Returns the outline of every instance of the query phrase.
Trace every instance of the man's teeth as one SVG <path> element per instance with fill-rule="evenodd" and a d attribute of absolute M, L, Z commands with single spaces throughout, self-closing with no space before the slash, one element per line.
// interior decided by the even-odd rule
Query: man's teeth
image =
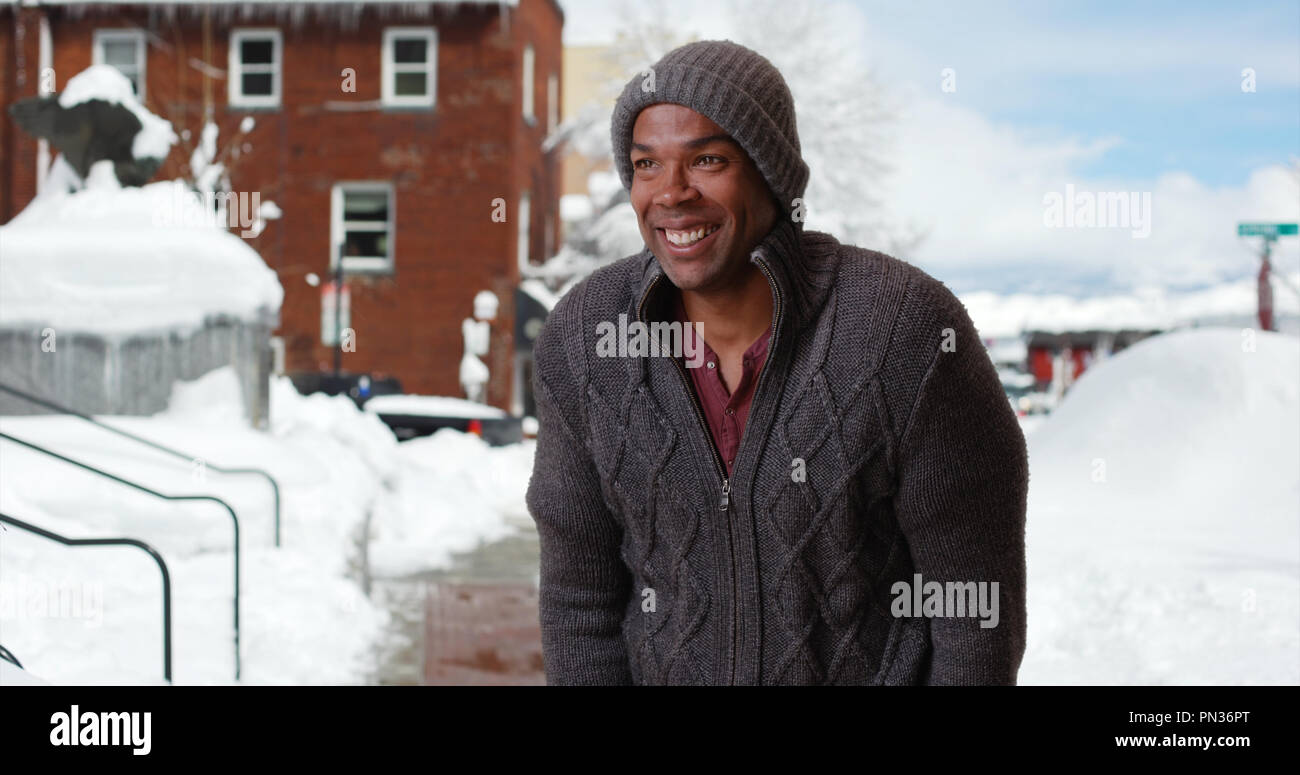
<path fill-rule="evenodd" d="M 668 241 L 675 245 L 684 246 L 692 244 L 702 239 L 718 229 L 719 225 L 711 225 L 706 227 L 701 227 L 693 231 L 677 231 L 665 229 L 665 233 Z"/>

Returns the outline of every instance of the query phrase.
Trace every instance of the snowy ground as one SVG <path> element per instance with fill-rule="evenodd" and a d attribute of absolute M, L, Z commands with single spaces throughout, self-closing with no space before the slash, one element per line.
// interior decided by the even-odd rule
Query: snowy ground
<path fill-rule="evenodd" d="M 1300 338 L 1259 333 L 1254 352 L 1244 351 L 1240 329 L 1205 329 L 1176 332 L 1145 340 L 1086 372 L 1051 417 L 1028 432 L 1031 472 L 1027 534 L 1029 574 L 1029 643 L 1019 679 L 1025 684 L 1300 684 Z"/>
<path fill-rule="evenodd" d="M 242 683 L 353 684 L 371 679 L 376 641 L 384 630 L 388 613 L 370 602 L 362 591 L 360 535 L 370 514 L 369 574 L 392 576 L 440 567 L 455 553 L 512 532 L 523 518 L 523 494 L 531 467 L 532 443 L 497 449 L 455 430 L 399 445 L 385 425 L 341 397 L 299 396 L 283 378 L 273 385 L 271 432 L 258 432 L 241 425 L 234 374 L 220 369 L 195 383 L 178 385 L 169 411 L 152 417 L 101 418 L 122 428 L 200 456 L 201 462 L 178 461 L 68 417 L 2 417 L 0 429 L 170 494 L 207 493 L 227 499 L 241 518 Z M 161 584 L 155 564 L 136 548 L 71 549 L 12 528 L 0 533 L 0 639 L 33 675 L 55 683 L 156 683 L 162 679 Z M 1 441 L 0 511 L 72 537 L 126 535 L 150 542 L 168 562 L 173 588 L 173 675 L 176 683 L 233 682 L 233 566 L 231 520 L 218 505 L 167 503 L 116 485 L 6 441 Z M 271 489 L 262 478 L 218 474 L 205 465 L 265 467 L 281 482 L 283 502 L 283 548 L 274 549 Z"/>
<path fill-rule="evenodd" d="M 1029 643 L 1019 678 L 1023 684 L 1300 684 L 1300 338 L 1262 332 L 1248 352 L 1239 329 L 1197 329 L 1150 337 L 1086 372 L 1052 416 L 1023 418 L 1032 460 L 1028 525 Z M 451 429 L 398 445 L 384 425 L 343 398 L 299 397 L 285 380 L 274 383 L 270 433 L 247 430 L 236 420 L 232 374 L 217 372 L 176 392 L 169 412 L 150 418 L 111 418 L 119 426 L 195 452 L 207 461 L 266 467 L 284 486 L 284 548 L 273 549 L 270 491 L 259 479 L 225 476 L 133 446 L 64 417 L 0 417 L 0 429 L 174 493 L 208 491 L 229 499 L 243 519 L 243 683 L 356 683 L 374 680 L 376 647 L 397 630 L 361 590 L 359 537 L 370 514 L 369 571 L 373 578 L 400 578 L 449 565 L 452 556 L 530 525 L 524 502 L 534 443 L 495 448 Z M 161 680 L 158 573 L 140 552 L 127 549 L 69 549 L 11 529 L 0 533 L 0 641 L 18 655 L 32 675 L 55 683 L 152 683 Z M 230 519 L 210 504 L 165 507 L 1 440 L 0 509 L 72 536 L 131 534 L 157 546 L 170 563 L 174 590 L 175 676 L 177 683 L 227 683 L 232 680 Z"/>

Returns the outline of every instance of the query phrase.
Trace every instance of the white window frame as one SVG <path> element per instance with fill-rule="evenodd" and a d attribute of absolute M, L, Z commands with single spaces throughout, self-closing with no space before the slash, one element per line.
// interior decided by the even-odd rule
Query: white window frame
<path fill-rule="evenodd" d="M 344 256 L 343 274 L 382 273 L 392 273 L 395 267 L 396 231 L 395 223 L 396 207 L 395 186 L 389 181 L 344 181 L 333 184 L 331 192 L 330 235 L 330 253 L 329 266 L 331 275 L 335 272 L 340 247 L 343 243 L 349 222 L 342 221 L 344 192 L 359 192 L 363 193 L 382 192 L 388 196 L 388 218 L 386 223 L 388 255 L 384 257 L 360 256 Z M 372 227 L 372 222 L 353 222 L 353 230 L 381 231 Z"/>
<path fill-rule="evenodd" d="M 559 79 L 557 73 L 552 73 L 548 75 L 547 89 L 547 133 L 549 134 L 554 132 L 559 122 Z"/>
<path fill-rule="evenodd" d="M 531 214 L 530 191 L 521 191 L 517 213 L 518 222 L 517 227 L 517 261 L 522 273 L 530 264 L 531 252 Z"/>
<path fill-rule="evenodd" d="M 230 34 L 228 64 L 228 101 L 231 106 L 250 108 L 277 108 L 281 106 L 283 69 L 283 40 L 282 31 L 278 28 L 233 28 Z M 267 72 L 268 65 L 256 64 L 245 67 L 240 58 L 241 45 L 244 40 L 270 38 L 272 42 L 272 63 L 268 66 L 272 77 L 272 95 L 244 95 L 242 89 L 242 75 L 246 72 Z"/>
<path fill-rule="evenodd" d="M 534 95 L 535 65 L 535 52 L 531 44 L 526 44 L 523 51 L 522 62 L 522 84 L 523 88 L 522 101 L 522 113 L 524 120 L 530 124 L 535 124 L 536 120 L 535 114 Z"/>
<path fill-rule="evenodd" d="M 436 103 L 437 81 L 437 55 L 438 47 L 437 30 L 433 27 L 385 27 L 383 36 L 381 73 L 382 77 L 382 103 L 386 106 L 432 108 Z M 395 38 L 424 38 L 427 43 L 427 60 L 423 66 L 412 63 L 396 63 L 394 42 Z M 428 95 L 396 95 L 396 75 L 400 72 L 425 72 Z"/>
<path fill-rule="evenodd" d="M 106 42 L 130 42 L 136 45 L 136 69 L 138 73 L 139 92 L 136 97 L 143 104 L 146 98 L 147 78 L 147 42 L 143 31 L 135 29 L 115 28 L 103 28 L 94 30 L 93 36 L 92 59 L 93 64 L 105 64 L 103 47 Z"/>

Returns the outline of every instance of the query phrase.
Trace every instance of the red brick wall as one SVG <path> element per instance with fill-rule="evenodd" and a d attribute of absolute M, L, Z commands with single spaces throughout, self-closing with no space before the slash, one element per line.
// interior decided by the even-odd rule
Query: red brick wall
<path fill-rule="evenodd" d="M 543 218 L 551 217 L 558 235 L 559 162 L 540 153 L 546 118 L 546 73 L 560 71 L 561 17 L 552 0 L 525 0 L 503 15 L 497 5 L 436 8 L 431 16 L 411 18 L 368 9 L 352 23 L 309 15 L 298 23 L 276 17 L 244 19 L 213 15 L 207 63 L 226 70 L 230 27 L 279 27 L 284 41 L 281 108 L 228 110 L 226 80 L 207 78 L 223 148 L 246 114 L 257 119 L 246 152 L 228 162 L 234 189 L 274 200 L 285 214 L 250 243 L 279 274 L 285 293 L 279 333 L 286 341 L 286 367 L 291 371 L 333 368 L 333 348 L 320 344 L 321 289 L 305 282 L 308 272 L 329 279 L 331 187 L 343 181 L 390 181 L 395 189 L 394 273 L 390 274 L 348 277 L 356 351 L 342 353 L 343 370 L 398 376 L 407 392 L 459 395 L 458 368 L 463 349 L 460 322 L 472 313 L 472 296 L 481 289 L 493 290 L 502 301 L 486 361 L 492 373 L 488 402 L 507 409 L 511 402 L 513 354 L 513 289 L 518 281 L 514 213 L 522 188 L 531 189 L 534 261 L 543 253 Z M 205 60 L 202 17 L 191 8 L 170 13 L 137 9 L 99 9 L 49 10 L 58 88 L 91 63 L 94 29 L 141 25 L 158 36 L 148 45 L 146 106 L 192 136 L 175 147 L 156 180 L 187 174 L 189 156 L 202 124 L 205 76 L 189 60 Z M 433 26 L 437 28 L 437 105 L 430 111 L 340 107 L 380 99 L 382 37 L 385 26 Z M 25 165 L 34 172 L 35 142 L 24 139 L 4 173 L 15 194 L 1 214 L 6 221 L 30 200 L 35 180 L 24 176 Z M 536 49 L 536 128 L 521 119 L 521 52 L 526 38 Z M 499 196 L 508 202 L 508 222 L 492 223 L 492 201 Z M 342 69 L 354 68 L 356 92 L 342 92 Z M 30 24 L 28 61 L 36 62 L 35 24 Z M 25 93 L 36 93 L 31 77 Z"/>
<path fill-rule="evenodd" d="M 0 77 L 0 98 L 5 108 L 15 100 L 37 94 L 39 85 L 39 21 L 41 14 L 37 9 L 8 7 L 0 11 Z M 2 118 L 4 126 L 0 131 L 0 192 L 0 222 L 6 221 L 24 207 L 35 194 L 37 141 L 17 130 L 6 111 Z"/>

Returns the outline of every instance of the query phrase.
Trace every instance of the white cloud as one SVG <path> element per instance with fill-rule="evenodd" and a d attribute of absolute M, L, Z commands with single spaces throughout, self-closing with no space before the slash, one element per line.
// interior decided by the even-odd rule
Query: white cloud
<path fill-rule="evenodd" d="M 1300 220 L 1300 179 L 1282 165 L 1256 169 L 1242 186 L 1209 187 L 1183 171 L 1164 174 L 1154 180 L 1085 177 L 1075 171 L 1121 142 L 1117 139 L 1086 141 L 1070 137 L 1045 137 L 991 122 L 970 109 L 947 103 L 940 97 L 911 93 L 898 129 L 899 152 L 889 205 L 894 214 L 929 231 L 928 237 L 910 258 L 944 280 L 945 273 L 962 278 L 967 288 L 981 276 L 990 288 L 1023 287 L 1015 278 L 1041 278 L 1040 287 L 1067 287 L 1071 278 L 1109 279 L 1121 286 L 1153 285 L 1191 287 L 1240 276 L 1258 266 L 1235 232 L 1237 221 Z M 1045 196 L 1051 192 L 1065 193 L 1068 183 L 1078 192 L 1146 192 L 1151 195 L 1150 236 L 1135 239 L 1132 228 L 1049 228 L 1044 224 Z M 1276 264 L 1289 271 L 1296 267 L 1300 251 L 1295 238 L 1285 238 L 1276 246 Z M 999 280 L 998 269 L 1014 274 Z"/>
<path fill-rule="evenodd" d="M 1186 172 L 1171 171 L 1152 180 L 1134 177 L 1090 178 L 1078 173 L 1123 144 L 1122 137 L 1079 137 L 996 123 L 970 106 L 974 96 L 985 111 L 1004 105 L 1034 105 L 1056 78 L 1083 75 L 1118 78 L 1126 73 L 1146 84 L 1161 84 L 1161 94 L 1238 88 L 1240 66 L 1254 66 L 1275 84 L 1300 83 L 1294 40 L 1245 13 L 1234 15 L 1218 27 L 1196 19 L 1170 19 L 1154 39 L 1145 30 L 1105 22 L 1068 28 L 1024 15 L 1011 6 L 943 5 L 941 13 L 917 6 L 868 7 L 867 14 L 841 3 L 830 3 L 839 35 L 852 35 L 904 112 L 888 133 L 896 145 L 893 174 L 885 180 L 886 206 L 894 217 L 928 231 L 926 240 L 908 258 L 960 290 L 1034 289 L 1086 293 L 1140 286 L 1198 287 L 1255 272 L 1254 246 L 1236 238 L 1237 221 L 1300 221 L 1300 181 L 1277 160 L 1264 159 L 1242 185 L 1211 187 Z M 1068 183 L 1079 192 L 1148 192 L 1151 198 L 1151 236 L 1135 239 L 1130 228 L 1046 228 L 1043 198 L 1050 192 L 1065 192 Z M 662 15 L 686 33 L 709 38 L 734 37 L 724 4 L 661 0 L 656 4 L 635 4 L 635 13 Z M 609 42 L 619 26 L 619 4 L 590 0 L 566 0 L 566 43 Z M 1274 264 L 1287 273 L 1300 269 L 1300 240 L 1286 237 L 1276 245 Z M 957 67 L 958 95 L 939 92 L 940 68 Z M 798 125 L 806 131 L 818 122 L 801 117 Z"/>

